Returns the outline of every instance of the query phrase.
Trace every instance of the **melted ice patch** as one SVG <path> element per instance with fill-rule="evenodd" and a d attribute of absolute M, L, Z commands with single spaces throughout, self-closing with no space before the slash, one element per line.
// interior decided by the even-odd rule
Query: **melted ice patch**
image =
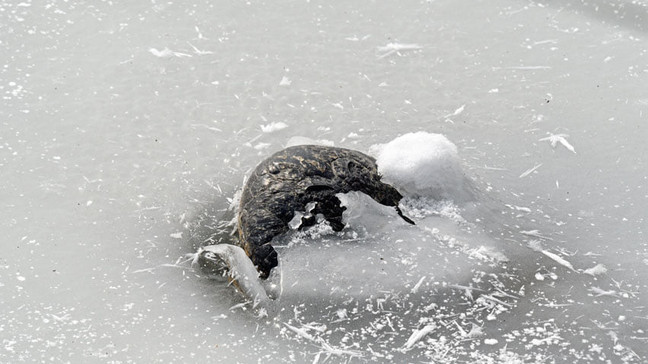
<path fill-rule="evenodd" d="M 363 193 L 352 192 L 336 195 L 347 209 L 344 213 L 345 229 L 340 232 L 333 232 L 326 220 L 304 230 L 294 230 L 283 236 L 278 237 L 272 242 L 279 254 L 281 278 L 276 275 L 270 278 L 283 286 L 283 297 L 317 297 L 321 299 L 337 301 L 355 297 L 367 297 L 383 291 L 427 292 L 431 286 L 441 282 L 456 283 L 468 280 L 476 265 L 489 269 L 509 260 L 498 244 L 465 220 L 461 215 L 461 209 L 450 201 L 439 201 L 423 198 L 409 200 L 409 204 L 418 210 L 405 209 L 406 213 L 416 212 L 417 225 L 413 226 L 406 223 L 398 216 L 394 208 L 381 205 Z"/>

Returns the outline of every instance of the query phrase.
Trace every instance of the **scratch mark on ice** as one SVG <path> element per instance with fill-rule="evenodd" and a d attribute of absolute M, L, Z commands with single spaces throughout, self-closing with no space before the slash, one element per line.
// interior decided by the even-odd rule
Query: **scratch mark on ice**
<path fill-rule="evenodd" d="M 207 51 L 201 50 L 199 49 L 189 42 L 186 42 L 193 48 L 194 52 L 198 55 L 204 55 L 213 54 L 215 53 L 211 51 Z"/>
<path fill-rule="evenodd" d="M 420 279 L 411 290 L 411 293 L 417 293 L 419 289 L 426 277 L 427 276 L 424 276 L 420 278 Z"/>
<path fill-rule="evenodd" d="M 549 240 L 553 241 L 554 239 L 551 238 L 540 234 L 539 230 L 535 229 L 534 230 L 522 231 L 519 232 L 525 235 L 536 237 L 545 240 Z"/>
<path fill-rule="evenodd" d="M 466 104 L 463 104 L 463 105 L 456 109 L 453 113 L 445 115 L 444 118 L 447 118 L 451 116 L 456 116 L 462 113 L 465 109 Z"/>
<path fill-rule="evenodd" d="M 527 176 L 537 170 L 538 168 L 542 166 L 542 163 L 540 163 L 522 173 L 519 177 L 519 178 L 523 178 Z"/>

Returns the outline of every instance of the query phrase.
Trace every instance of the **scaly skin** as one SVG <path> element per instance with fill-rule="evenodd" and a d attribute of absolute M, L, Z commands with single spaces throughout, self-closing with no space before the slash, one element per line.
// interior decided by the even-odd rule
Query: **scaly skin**
<path fill-rule="evenodd" d="M 238 219 L 238 231 L 241 245 L 259 271 L 263 278 L 267 277 L 272 269 L 278 265 L 277 254 L 270 243 L 275 236 L 287 232 L 295 211 L 304 211 L 307 203 L 316 202 L 312 215 L 322 214 L 336 232 L 343 229 L 342 214 L 345 209 L 335 194 L 356 191 L 363 192 L 381 204 L 395 207 L 399 215 L 407 222 L 413 224 L 411 220 L 403 215 L 398 206 L 402 196 L 395 188 L 380 181 L 381 177 L 378 173 L 375 159 L 358 151 L 335 147 L 308 145 L 301 145 L 287 148 L 274 154 L 259 164 L 249 178 L 244 188 L 241 198 Z M 302 219 L 302 227 L 315 224 L 315 218 Z"/>

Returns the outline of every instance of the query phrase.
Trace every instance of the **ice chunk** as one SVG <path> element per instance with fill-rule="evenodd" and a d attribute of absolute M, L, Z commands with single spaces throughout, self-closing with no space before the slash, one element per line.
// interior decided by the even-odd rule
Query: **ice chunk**
<path fill-rule="evenodd" d="M 403 348 L 403 349 L 407 350 L 412 348 L 413 346 L 427 335 L 432 332 L 436 329 L 436 325 L 434 324 L 429 324 L 422 328 L 414 331 L 409 338 L 405 344 Z"/>
<path fill-rule="evenodd" d="M 295 211 L 293 219 L 288 223 L 291 230 L 295 230 L 299 228 L 302 224 L 302 219 L 305 218 L 307 219 L 313 216 L 312 211 L 316 206 L 317 202 L 309 202 L 305 207 L 305 212 L 299 211 Z"/>
<path fill-rule="evenodd" d="M 597 265 L 591 268 L 584 270 L 583 273 L 594 276 L 603 274 L 607 273 L 607 268 L 602 264 L 597 264 Z"/>
<path fill-rule="evenodd" d="M 237 246 L 226 244 L 219 244 L 201 247 L 196 254 L 196 260 L 203 258 L 203 264 L 210 264 L 219 269 L 226 269 L 230 279 L 234 282 L 235 286 L 248 298 L 253 299 L 253 306 L 261 305 L 261 307 L 268 305 L 269 301 L 267 294 L 258 277 L 258 273 L 252 262 L 248 257 L 243 249 Z"/>
<path fill-rule="evenodd" d="M 376 154 L 378 169 L 385 181 L 393 185 L 402 193 L 411 196 L 425 196 L 437 199 L 447 199 L 457 201 L 464 201 L 469 199 L 470 195 L 463 172 L 462 172 L 456 146 L 443 135 L 424 132 L 417 132 L 403 135 L 384 145 L 375 145 L 371 147 L 370 153 Z"/>

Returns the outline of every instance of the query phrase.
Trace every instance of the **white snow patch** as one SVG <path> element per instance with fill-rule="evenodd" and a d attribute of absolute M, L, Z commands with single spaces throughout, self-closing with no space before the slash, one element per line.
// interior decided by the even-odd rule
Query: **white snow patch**
<path fill-rule="evenodd" d="M 377 158 L 378 171 L 383 177 L 384 181 L 393 185 L 402 193 L 411 196 L 425 196 L 440 200 L 444 199 L 456 201 L 463 201 L 468 199 L 469 195 L 460 163 L 456 146 L 443 135 L 424 132 L 417 132 L 403 135 L 386 144 L 380 145 L 375 145 L 370 148 L 370 153 L 375 154 Z"/>

